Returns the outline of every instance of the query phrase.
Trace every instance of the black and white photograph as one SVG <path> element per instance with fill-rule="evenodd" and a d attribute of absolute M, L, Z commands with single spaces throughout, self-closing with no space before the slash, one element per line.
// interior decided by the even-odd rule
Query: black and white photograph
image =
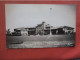
<path fill-rule="evenodd" d="M 5 4 L 5 21 L 6 25 L 5 29 L 6 27 L 5 33 L 6 31 L 6 47 L 9 48 L 47 48 L 62 47 L 73 47 L 75 46 L 75 42 L 76 28 L 76 5 L 72 5 L 60 4 Z"/>

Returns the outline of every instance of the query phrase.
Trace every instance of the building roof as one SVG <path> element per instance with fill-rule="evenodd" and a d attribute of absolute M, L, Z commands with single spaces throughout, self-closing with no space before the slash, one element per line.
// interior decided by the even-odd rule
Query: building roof
<path fill-rule="evenodd" d="M 67 28 L 69 30 L 75 29 L 73 27 L 65 26 L 61 26 L 59 27 L 52 27 L 51 29 L 56 29 L 63 28 Z M 45 29 L 45 30 L 49 30 L 50 29 Z"/>
<path fill-rule="evenodd" d="M 71 29 L 75 29 L 72 27 L 66 26 L 62 26 L 58 28 L 64 28 Z"/>
<path fill-rule="evenodd" d="M 14 28 L 17 30 L 25 30 L 29 28 L 36 28 L 34 27 L 22 27 L 20 28 Z"/>
<path fill-rule="evenodd" d="M 15 28 L 15 30 L 25 30 L 25 28 L 23 27 L 19 28 Z"/>

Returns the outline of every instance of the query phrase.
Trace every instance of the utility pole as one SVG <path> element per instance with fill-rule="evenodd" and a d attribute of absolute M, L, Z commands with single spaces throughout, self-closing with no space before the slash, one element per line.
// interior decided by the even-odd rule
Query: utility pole
<path fill-rule="evenodd" d="M 50 28 L 50 35 L 52 35 L 51 29 L 51 25 Z M 51 15 L 52 8 L 50 8 L 50 13 Z"/>
<path fill-rule="evenodd" d="M 27 29 L 27 37 L 29 35 L 28 32 L 28 26 Z"/>

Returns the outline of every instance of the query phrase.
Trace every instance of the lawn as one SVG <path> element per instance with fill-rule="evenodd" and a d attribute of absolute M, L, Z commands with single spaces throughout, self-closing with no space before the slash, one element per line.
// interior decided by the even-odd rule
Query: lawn
<path fill-rule="evenodd" d="M 7 48 L 41 48 L 54 47 L 69 47 L 70 46 L 71 47 L 75 45 L 75 35 L 46 35 L 44 36 L 6 36 L 7 44 Z"/>

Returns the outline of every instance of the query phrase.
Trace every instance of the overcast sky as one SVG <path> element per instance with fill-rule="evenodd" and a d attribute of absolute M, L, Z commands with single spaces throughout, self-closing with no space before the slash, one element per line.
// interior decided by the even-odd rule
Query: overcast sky
<path fill-rule="evenodd" d="M 74 5 L 63 5 L 49 4 L 5 4 L 5 8 L 6 18 L 6 29 L 10 29 L 12 32 L 14 28 L 23 27 L 32 27 L 37 26 L 35 25 L 42 23 L 40 22 L 44 21 L 49 24 L 53 26 L 53 27 L 60 26 L 68 26 L 76 28 L 76 6 Z"/>

